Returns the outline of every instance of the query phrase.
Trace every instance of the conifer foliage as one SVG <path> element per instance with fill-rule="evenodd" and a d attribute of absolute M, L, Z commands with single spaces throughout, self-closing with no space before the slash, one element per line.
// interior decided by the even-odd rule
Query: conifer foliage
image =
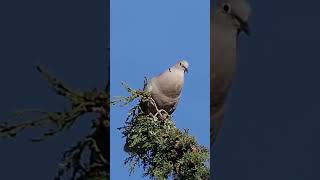
<path fill-rule="evenodd" d="M 198 144 L 196 138 L 188 133 L 188 129 L 181 130 L 176 127 L 174 121 L 170 115 L 162 110 L 157 108 L 155 102 L 148 93 L 138 90 L 133 89 L 124 84 L 124 86 L 131 96 L 126 97 L 116 97 L 111 101 L 112 105 L 118 104 L 121 106 L 125 106 L 133 103 L 136 98 L 140 99 L 140 102 L 149 102 L 155 106 L 158 111 L 158 113 L 154 115 L 144 113 L 141 108 L 139 103 L 131 109 L 123 127 L 118 128 L 126 139 L 126 143 L 124 150 L 128 153 L 128 157 L 125 159 L 124 163 L 129 165 L 131 174 L 138 167 L 144 168 L 144 172 L 143 176 L 148 177 L 151 179 L 163 180 L 171 178 L 179 180 L 205 180 L 209 179 L 209 170 L 208 166 L 209 156 L 209 152 L 207 148 Z"/>

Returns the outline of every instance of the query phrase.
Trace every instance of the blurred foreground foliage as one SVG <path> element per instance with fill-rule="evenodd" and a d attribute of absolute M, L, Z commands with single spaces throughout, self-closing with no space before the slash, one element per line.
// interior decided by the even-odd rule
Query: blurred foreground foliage
<path fill-rule="evenodd" d="M 141 167 L 145 170 L 143 176 L 152 179 L 163 180 L 171 178 L 178 180 L 209 180 L 209 170 L 208 166 L 209 156 L 209 152 L 207 148 L 198 144 L 196 138 L 189 134 L 187 129 L 179 130 L 175 125 L 171 116 L 158 110 L 157 115 L 147 114 L 141 110 L 140 103 L 131 109 L 123 127 L 118 128 L 126 139 L 126 143 L 124 149 L 129 155 L 125 160 L 124 164 L 129 164 L 131 174 L 137 167 Z M 138 98 L 142 102 L 149 102 L 156 106 L 149 93 L 133 89 L 124 84 L 124 86 L 131 95 L 127 97 L 115 97 L 111 102 L 112 106 L 118 104 L 124 106 L 128 105 Z"/>
<path fill-rule="evenodd" d="M 110 120 L 109 111 L 110 104 L 109 101 L 109 82 L 104 91 L 99 91 L 98 89 L 94 89 L 86 91 L 78 91 L 70 88 L 61 81 L 51 75 L 41 66 L 37 66 L 37 69 L 48 82 L 50 86 L 55 93 L 64 97 L 70 102 L 69 110 L 58 112 L 52 112 L 35 109 L 29 109 L 15 112 L 8 121 L 0 124 L 0 138 L 13 138 L 27 129 L 42 129 L 43 133 L 40 137 L 31 139 L 34 142 L 39 142 L 44 141 L 62 131 L 68 130 L 82 117 L 87 114 L 91 114 L 94 116 L 92 120 L 91 131 L 84 139 L 79 140 L 76 144 L 72 146 L 63 154 L 56 177 L 52 178 L 56 180 L 64 179 L 77 180 L 104 180 L 109 179 L 109 154 L 110 150 L 109 129 L 109 118 Z"/>

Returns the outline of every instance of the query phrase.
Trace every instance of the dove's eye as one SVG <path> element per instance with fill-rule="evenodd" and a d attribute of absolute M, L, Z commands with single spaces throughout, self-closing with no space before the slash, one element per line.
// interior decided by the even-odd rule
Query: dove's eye
<path fill-rule="evenodd" d="M 180 61 L 180 66 L 182 66 L 182 63 Z"/>
<path fill-rule="evenodd" d="M 223 4 L 222 9 L 223 7 L 224 12 L 229 13 L 231 12 L 231 8 L 230 4 L 226 3 L 227 4 Z"/>

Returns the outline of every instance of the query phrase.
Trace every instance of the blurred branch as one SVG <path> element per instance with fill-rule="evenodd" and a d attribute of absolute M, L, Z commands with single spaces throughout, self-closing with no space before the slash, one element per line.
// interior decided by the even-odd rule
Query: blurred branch
<path fill-rule="evenodd" d="M 44 132 L 41 137 L 33 138 L 32 141 L 37 142 L 46 140 L 48 138 L 53 136 L 62 131 L 70 129 L 75 123 L 78 120 L 84 115 L 90 113 L 97 114 L 92 120 L 92 132 L 74 146 L 64 153 L 57 176 L 55 178 L 56 180 L 60 179 L 68 174 L 72 174 L 70 179 L 73 180 L 101 178 L 109 178 L 108 168 L 109 166 L 109 159 L 107 156 L 109 153 L 109 146 L 105 145 L 109 142 L 108 134 L 110 121 L 109 120 L 109 83 L 108 83 L 105 91 L 100 91 L 96 89 L 81 92 L 70 88 L 61 81 L 51 75 L 41 66 L 37 66 L 37 69 L 48 82 L 51 88 L 55 93 L 64 97 L 70 102 L 70 109 L 62 112 L 49 112 L 36 109 L 29 109 L 15 112 L 10 118 L 9 121 L 0 124 L 0 138 L 12 138 L 21 133 L 27 129 L 42 128 Z M 84 158 L 87 153 L 91 157 L 88 161 Z M 104 141 L 100 141 L 102 137 Z"/>
<path fill-rule="evenodd" d="M 23 118 L 25 119 L 30 115 L 36 116 L 36 118 L 26 121 L 19 123 L 14 124 L 10 124 L 7 122 L 0 124 L 0 137 L 4 138 L 13 137 L 20 133 L 24 130 L 28 128 L 32 128 L 41 127 L 48 124 L 52 124 L 48 128 L 43 134 L 42 138 L 31 139 L 34 141 L 41 141 L 56 134 L 57 133 L 70 128 L 79 118 L 86 113 L 94 112 L 95 113 L 100 113 L 106 117 L 106 113 L 104 105 L 108 100 L 107 94 L 104 92 L 100 92 L 96 89 L 89 91 L 82 92 L 78 92 L 69 88 L 63 84 L 63 82 L 49 75 L 42 67 L 38 66 L 37 69 L 49 83 L 52 89 L 59 95 L 63 96 L 67 98 L 71 104 L 71 108 L 69 111 L 61 112 L 49 112 L 38 110 L 24 110 L 15 112 L 11 118 L 17 119 L 18 118 Z"/>

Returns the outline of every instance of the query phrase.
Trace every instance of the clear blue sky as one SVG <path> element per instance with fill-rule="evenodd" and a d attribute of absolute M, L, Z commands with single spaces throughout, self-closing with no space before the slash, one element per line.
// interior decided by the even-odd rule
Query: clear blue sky
<path fill-rule="evenodd" d="M 121 85 L 122 81 L 127 82 L 132 88 L 143 88 L 143 76 L 152 77 L 157 75 L 171 66 L 179 60 L 183 58 L 188 60 L 190 64 L 190 70 L 186 77 L 182 97 L 179 105 L 174 115 L 178 128 L 189 128 L 191 134 L 197 137 L 200 143 L 209 147 L 209 102 L 210 98 L 209 93 L 209 68 L 210 54 L 209 49 L 210 45 L 209 40 L 209 0 L 204 1 L 178 0 L 174 1 L 170 0 L 155 1 L 145 0 L 136 1 L 128 0 L 111 0 L 111 92 L 111 96 L 124 95 L 128 95 Z M 129 109 L 132 105 L 126 108 L 121 108 L 116 106 L 111 108 L 111 179 L 142 179 L 142 171 L 138 170 L 134 175 L 129 176 L 129 169 L 123 163 L 127 155 L 123 150 L 124 140 L 117 128 L 123 125 Z"/>

